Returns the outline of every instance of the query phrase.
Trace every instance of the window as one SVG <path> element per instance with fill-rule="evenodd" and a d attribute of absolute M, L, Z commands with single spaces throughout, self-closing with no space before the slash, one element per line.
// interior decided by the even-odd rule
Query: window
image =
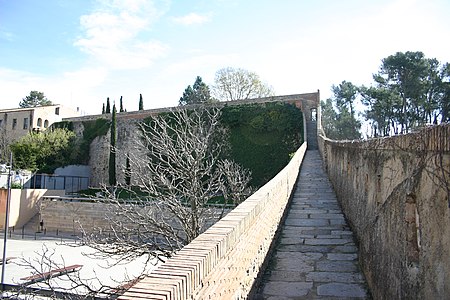
<path fill-rule="evenodd" d="M 3 123 L 3 119 L 1 120 L 0 121 L 0 127 L 1 127 Z"/>
<path fill-rule="evenodd" d="M 47 128 L 49 126 L 49 122 L 50 121 L 46 120 L 44 122 L 44 128 Z"/>
<path fill-rule="evenodd" d="M 24 130 L 28 129 L 28 118 L 24 118 L 23 121 L 23 128 Z"/>
<path fill-rule="evenodd" d="M 57 107 L 55 109 L 55 114 L 58 115 L 59 115 L 60 111 L 60 109 L 61 108 Z"/>
<path fill-rule="evenodd" d="M 311 111 L 311 121 L 317 121 L 317 110 L 316 108 L 312 108 Z"/>
<path fill-rule="evenodd" d="M 42 119 L 40 118 L 38 118 L 37 122 L 37 126 L 40 127 L 42 126 Z"/>
<path fill-rule="evenodd" d="M 17 120 L 18 119 L 14 118 L 12 124 L 12 128 L 13 130 L 16 129 L 17 125 Z"/>

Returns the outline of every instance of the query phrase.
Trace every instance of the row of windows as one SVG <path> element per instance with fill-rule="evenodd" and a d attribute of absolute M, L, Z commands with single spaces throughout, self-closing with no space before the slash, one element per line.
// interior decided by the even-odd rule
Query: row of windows
<path fill-rule="evenodd" d="M 23 129 L 26 130 L 31 126 L 30 121 L 29 123 L 29 118 L 24 118 L 23 121 Z M 14 131 L 17 127 L 17 120 L 15 117 L 12 122 L 12 128 Z M 42 127 L 42 119 L 40 118 L 38 118 L 37 123 L 37 127 Z M 44 122 L 44 128 L 46 128 L 49 126 L 49 122 L 50 121 L 46 120 Z M 0 120 L 0 128 L 3 124 L 3 120 Z"/>

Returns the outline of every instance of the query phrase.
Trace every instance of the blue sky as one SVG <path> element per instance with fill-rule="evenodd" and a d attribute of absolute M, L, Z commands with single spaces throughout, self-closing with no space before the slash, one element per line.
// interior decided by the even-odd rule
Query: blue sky
<path fill-rule="evenodd" d="M 138 110 L 139 93 L 143 95 L 145 109 L 175 106 L 187 85 L 192 85 L 197 75 L 212 86 L 216 70 L 229 66 L 254 71 L 280 95 L 314 92 L 320 89 L 322 99 L 329 97 L 331 85 L 346 80 L 358 84 L 370 84 L 372 74 L 378 71 L 381 59 L 398 51 L 423 51 L 427 57 L 434 57 L 443 62 L 450 62 L 450 0 L 339 0 L 200 0 L 196 1 L 136 0 L 0 0 L 0 108 L 17 107 L 20 100 L 32 90 L 42 91 L 52 102 L 80 108 L 87 113 L 99 113 L 107 97 L 114 101 L 123 96 L 125 108 L 129 111 Z"/>

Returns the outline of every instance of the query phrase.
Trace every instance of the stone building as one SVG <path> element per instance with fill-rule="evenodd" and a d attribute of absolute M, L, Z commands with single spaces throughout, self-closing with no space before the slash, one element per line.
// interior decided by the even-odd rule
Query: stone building
<path fill-rule="evenodd" d="M 0 109 L 0 138 L 4 140 L 5 138 L 10 143 L 20 138 L 33 131 L 41 131 L 47 129 L 52 124 L 60 121 L 64 118 L 75 117 L 81 115 L 79 111 L 57 104 L 53 105 L 25 108 Z"/>

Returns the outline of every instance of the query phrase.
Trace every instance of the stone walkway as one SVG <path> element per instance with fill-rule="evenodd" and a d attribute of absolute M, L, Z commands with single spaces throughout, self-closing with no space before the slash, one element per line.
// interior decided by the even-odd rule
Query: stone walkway
<path fill-rule="evenodd" d="M 256 299 L 280 300 L 285 299 L 371 299 L 367 292 L 364 278 L 358 266 L 357 248 L 354 243 L 352 233 L 348 226 L 337 201 L 335 194 L 327 177 L 323 170 L 320 156 L 318 150 L 308 150 L 302 165 L 298 184 L 277 245 L 264 276 Z"/>

